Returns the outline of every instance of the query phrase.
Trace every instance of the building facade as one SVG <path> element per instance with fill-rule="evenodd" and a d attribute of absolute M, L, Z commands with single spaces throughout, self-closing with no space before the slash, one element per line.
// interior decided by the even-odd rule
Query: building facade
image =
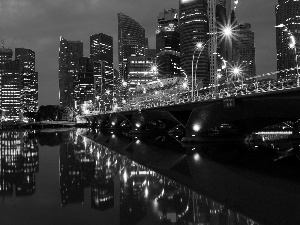
<path fill-rule="evenodd" d="M 145 55 L 145 51 L 148 47 L 148 40 L 145 36 L 145 30 L 138 22 L 126 15 L 122 13 L 118 13 L 118 45 L 119 71 L 121 79 L 127 79 L 128 72 L 128 68 L 126 68 L 128 57 L 132 55 L 132 54 L 137 55 Z"/>
<path fill-rule="evenodd" d="M 254 33 L 251 29 L 251 25 L 248 23 L 242 23 L 244 24 L 239 24 L 236 29 L 237 35 L 236 34 L 236 39 L 233 40 L 233 45 L 232 62 L 233 66 L 241 68 L 242 72 L 241 77 L 242 75 L 243 79 L 247 77 L 252 77 L 256 75 L 255 56 L 255 52 Z"/>
<path fill-rule="evenodd" d="M 134 91 L 137 86 L 141 85 L 141 86 L 150 82 L 155 81 L 157 80 L 158 72 L 153 66 L 154 64 L 155 66 L 155 57 L 154 59 L 150 57 L 142 56 L 135 56 L 133 55 L 128 58 L 127 67 L 129 68 L 128 79 L 129 91 Z"/>
<path fill-rule="evenodd" d="M 182 71 L 187 77 L 191 82 L 192 78 L 192 64 L 193 66 L 193 72 L 197 74 L 197 78 L 196 85 L 201 81 L 204 85 L 208 85 L 210 81 L 209 72 L 209 66 L 208 47 L 206 44 L 199 55 L 200 51 L 195 51 L 197 42 L 201 42 L 205 43 L 209 40 L 208 34 L 209 30 L 208 11 L 208 4 L 206 0 L 180 0 L 179 7 L 180 38 L 180 44 L 181 66 Z M 198 59 L 198 63 L 192 62 L 194 58 Z M 196 67 L 196 63 L 197 65 L 197 70 Z"/>
<path fill-rule="evenodd" d="M 24 48 L 16 48 L 15 51 L 15 60 L 19 60 L 20 71 L 21 81 L 21 110 L 23 113 L 28 112 L 34 112 L 38 110 L 38 74 L 35 70 L 35 53 L 33 50 Z"/>
<path fill-rule="evenodd" d="M 62 37 L 60 37 L 59 60 L 59 93 L 60 105 L 69 107 L 73 108 L 75 105 L 74 83 L 79 72 L 79 58 L 83 56 L 83 41 L 69 41 Z"/>
<path fill-rule="evenodd" d="M 102 33 L 98 33 L 100 34 L 95 34 L 90 36 L 90 59 L 93 61 L 102 61 L 104 64 L 103 90 L 113 90 L 113 72 L 113 37 L 107 35 Z"/>
<path fill-rule="evenodd" d="M 20 119 L 21 101 L 21 77 L 19 67 L 20 69 L 20 64 L 19 60 L 14 60 L 16 61 L 11 61 L 6 63 L 4 66 L 4 71 L 1 75 L 1 108 L 3 112 L 4 110 L 5 119 L 9 120 L 13 120 L 16 121 Z"/>
<path fill-rule="evenodd" d="M 79 72 L 77 76 L 76 75 L 75 86 L 75 95 L 76 107 L 89 101 L 94 102 L 95 97 L 94 82 L 93 64 L 90 58 L 86 57 L 82 57 L 80 58 L 79 59 Z"/>
<path fill-rule="evenodd" d="M 276 30 L 276 35 L 277 57 L 277 70 L 280 71 L 286 69 L 295 68 L 297 64 L 296 59 L 296 54 L 298 54 L 297 50 L 292 49 L 289 47 L 290 41 L 291 43 L 290 37 L 292 35 L 294 36 L 296 40 L 300 40 L 300 13 L 299 15 L 300 7 L 300 1 L 290 0 L 279 0 L 275 10 L 276 14 L 276 25 L 282 24 L 286 27 L 278 27 Z M 284 76 L 284 73 L 279 73 L 279 76 Z"/>
<path fill-rule="evenodd" d="M 162 79 L 180 76 L 180 42 L 179 19 L 179 13 L 178 9 L 172 9 L 168 10 L 164 10 L 164 12 L 160 12 L 158 18 L 157 16 L 158 22 L 158 27 L 156 31 L 156 41 L 157 63 L 159 73 Z"/>

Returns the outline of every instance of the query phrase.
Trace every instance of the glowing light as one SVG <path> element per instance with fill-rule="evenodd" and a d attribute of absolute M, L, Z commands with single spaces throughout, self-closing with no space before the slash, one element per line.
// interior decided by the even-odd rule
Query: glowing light
<path fill-rule="evenodd" d="M 193 155 L 195 161 L 198 162 L 199 162 L 201 158 L 199 154 L 197 152 L 195 155 L 194 153 L 194 157 Z"/>
<path fill-rule="evenodd" d="M 115 124 L 115 122 L 112 122 L 111 125 L 114 126 Z"/>
<path fill-rule="evenodd" d="M 218 24 L 219 28 L 220 31 L 218 33 L 220 37 L 220 41 L 223 41 L 225 39 L 229 41 L 232 39 L 238 40 L 236 36 L 239 34 L 236 32 L 237 24 L 232 24 L 230 21 L 225 24 Z"/>
<path fill-rule="evenodd" d="M 145 191 L 145 197 L 147 198 L 149 194 L 148 188 L 146 186 Z"/>
<path fill-rule="evenodd" d="M 193 129 L 195 132 L 199 132 L 201 127 L 200 126 L 199 124 L 195 124 L 193 127 Z"/>
<path fill-rule="evenodd" d="M 236 67 L 233 69 L 233 73 L 235 74 L 239 74 L 240 72 L 240 68 Z"/>
<path fill-rule="evenodd" d="M 193 2 L 195 0 L 181 0 L 181 3 L 185 4 L 186 3 Z"/>
<path fill-rule="evenodd" d="M 127 182 L 128 176 L 126 171 L 125 169 L 123 176 L 124 182 L 126 183 Z"/>
<path fill-rule="evenodd" d="M 227 36 L 231 36 L 232 34 L 232 28 L 230 27 L 225 27 L 225 29 L 223 31 L 224 35 Z"/>
<path fill-rule="evenodd" d="M 205 45 L 201 42 L 197 42 L 196 44 L 196 48 L 197 50 L 201 50 L 204 46 Z"/>
<path fill-rule="evenodd" d="M 137 126 L 135 127 L 139 127 L 138 128 L 142 125 L 138 123 L 134 124 Z"/>
<path fill-rule="evenodd" d="M 184 89 L 187 88 L 187 82 L 184 82 L 182 85 Z"/>
<path fill-rule="evenodd" d="M 154 64 L 151 68 L 151 71 L 155 73 L 158 71 L 158 67 L 155 65 Z"/>

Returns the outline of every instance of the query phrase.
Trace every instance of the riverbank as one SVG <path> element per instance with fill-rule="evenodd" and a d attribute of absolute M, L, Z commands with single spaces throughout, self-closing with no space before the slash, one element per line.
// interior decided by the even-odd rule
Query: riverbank
<path fill-rule="evenodd" d="M 86 127 L 86 124 L 81 124 L 73 122 L 67 121 L 40 121 L 42 122 L 24 123 L 1 123 L 0 126 L 0 130 L 6 130 L 33 129 L 53 129 L 62 128 L 81 127 Z"/>

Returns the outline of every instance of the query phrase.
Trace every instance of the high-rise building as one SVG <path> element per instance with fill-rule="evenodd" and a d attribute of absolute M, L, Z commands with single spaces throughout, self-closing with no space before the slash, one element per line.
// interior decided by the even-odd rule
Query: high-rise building
<path fill-rule="evenodd" d="M 209 26 L 208 15 L 208 7 L 207 0 L 180 0 L 179 7 L 180 36 L 180 44 L 181 66 L 183 72 L 188 78 L 190 80 L 192 79 L 192 64 L 194 67 L 193 72 L 197 72 L 197 83 L 201 82 L 205 85 L 208 85 L 210 81 L 209 76 L 209 67 L 208 46 L 206 45 L 199 56 L 199 52 L 195 51 L 197 41 L 205 43 L 208 39 Z M 198 62 L 192 63 L 194 54 Z M 196 68 L 196 63 L 197 65 L 197 71 Z"/>
<path fill-rule="evenodd" d="M 119 64 L 119 71 L 121 79 L 127 79 L 128 71 L 126 67 L 128 57 L 132 55 L 132 54 L 137 55 L 145 55 L 145 49 L 148 48 L 148 40 L 145 36 L 145 30 L 138 22 L 126 15 L 122 13 L 118 13 L 118 42 Z"/>
<path fill-rule="evenodd" d="M 291 68 L 295 68 L 297 64 L 296 62 L 295 51 L 289 47 L 291 41 L 290 38 L 292 34 L 296 40 L 300 40 L 300 1 L 290 0 L 278 0 L 278 4 L 276 6 L 276 25 L 282 24 L 286 27 L 278 27 L 276 30 L 276 35 L 277 57 L 277 69 L 278 71 Z M 291 34 L 290 36 L 289 31 Z M 281 76 L 281 74 L 278 75 Z"/>
<path fill-rule="evenodd" d="M 69 41 L 62 37 L 60 37 L 59 60 L 59 93 L 60 105 L 69 107 L 73 108 L 75 104 L 74 93 L 74 83 L 77 76 L 79 72 L 79 58 L 83 56 L 83 41 Z"/>
<path fill-rule="evenodd" d="M 0 103 L 2 114 L 5 117 L 1 119 L 15 120 L 19 120 L 20 108 L 21 104 L 20 103 L 21 83 L 19 66 L 20 64 L 19 60 L 12 61 L 13 51 L 12 49 L 0 48 L 0 77 L 1 81 L 0 85 L 1 103 Z"/>
<path fill-rule="evenodd" d="M 79 72 L 76 78 L 75 83 L 75 96 L 76 106 L 83 104 L 86 102 L 91 101 L 93 102 L 95 98 L 94 81 L 93 64 L 90 58 L 86 57 L 81 57 L 79 60 Z"/>
<path fill-rule="evenodd" d="M 248 23 L 244 23 L 238 25 L 235 32 L 236 32 L 236 39 L 233 40 L 233 45 L 232 62 L 233 66 L 240 67 L 242 70 L 242 74 L 240 74 L 244 77 L 252 77 L 256 75 L 255 56 L 254 32 L 251 29 L 251 25 Z"/>
<path fill-rule="evenodd" d="M 19 69 L 20 65 L 19 60 L 14 60 L 16 61 L 11 61 L 6 63 L 4 66 L 4 71 L 1 75 L 1 107 L 2 109 L 5 113 L 5 118 L 9 120 L 19 120 L 21 105 L 20 101 L 21 93 L 21 82 Z"/>
<path fill-rule="evenodd" d="M 164 12 L 160 12 L 158 18 L 158 28 L 156 32 L 156 42 L 157 60 L 157 64 L 160 76 L 164 79 L 169 78 L 176 76 L 180 76 L 180 43 L 179 20 L 179 13 L 177 9 L 171 9 L 169 10 L 164 10 Z"/>
<path fill-rule="evenodd" d="M 35 53 L 33 50 L 24 48 L 16 48 L 15 51 L 15 59 L 20 61 L 19 62 L 20 67 L 21 85 L 21 108 L 22 112 L 33 112 L 37 111 L 38 107 L 38 74 L 35 70 Z"/>
<path fill-rule="evenodd" d="M 143 85 L 153 81 L 157 81 L 157 70 L 152 67 L 155 63 L 155 59 L 150 58 L 146 58 L 146 56 L 135 56 L 133 55 L 128 58 L 127 67 L 129 68 L 128 79 L 129 90 L 132 91 L 139 85 Z"/>
<path fill-rule="evenodd" d="M 113 90 L 113 37 L 107 35 L 102 33 L 98 33 L 100 34 L 95 34 L 90 36 L 90 57 L 92 61 L 102 61 L 104 64 L 103 90 Z"/>

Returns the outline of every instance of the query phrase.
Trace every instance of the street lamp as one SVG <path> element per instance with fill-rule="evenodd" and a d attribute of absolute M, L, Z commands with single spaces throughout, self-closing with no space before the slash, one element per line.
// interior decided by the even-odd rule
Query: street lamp
<path fill-rule="evenodd" d="M 300 79 L 298 67 L 298 58 L 296 42 L 296 38 L 295 37 L 292 33 L 287 27 L 287 26 L 283 24 L 280 24 L 274 27 L 279 28 L 284 28 L 284 30 L 283 31 L 288 33 L 290 40 L 290 41 L 289 45 L 290 49 L 294 49 L 295 59 L 296 66 L 297 78 L 297 87 L 299 87 L 300 83 Z"/>
<path fill-rule="evenodd" d="M 195 75 L 194 75 L 194 58 L 196 51 L 200 51 L 199 52 L 198 58 L 196 64 L 197 67 L 198 60 L 203 49 L 207 43 L 206 41 L 205 45 L 203 42 L 197 42 L 194 49 L 192 60 L 192 83 L 191 81 L 192 88 L 192 92 L 191 96 L 193 101 L 194 97 L 194 76 L 195 76 L 195 83 L 196 81 L 196 72 Z"/>

